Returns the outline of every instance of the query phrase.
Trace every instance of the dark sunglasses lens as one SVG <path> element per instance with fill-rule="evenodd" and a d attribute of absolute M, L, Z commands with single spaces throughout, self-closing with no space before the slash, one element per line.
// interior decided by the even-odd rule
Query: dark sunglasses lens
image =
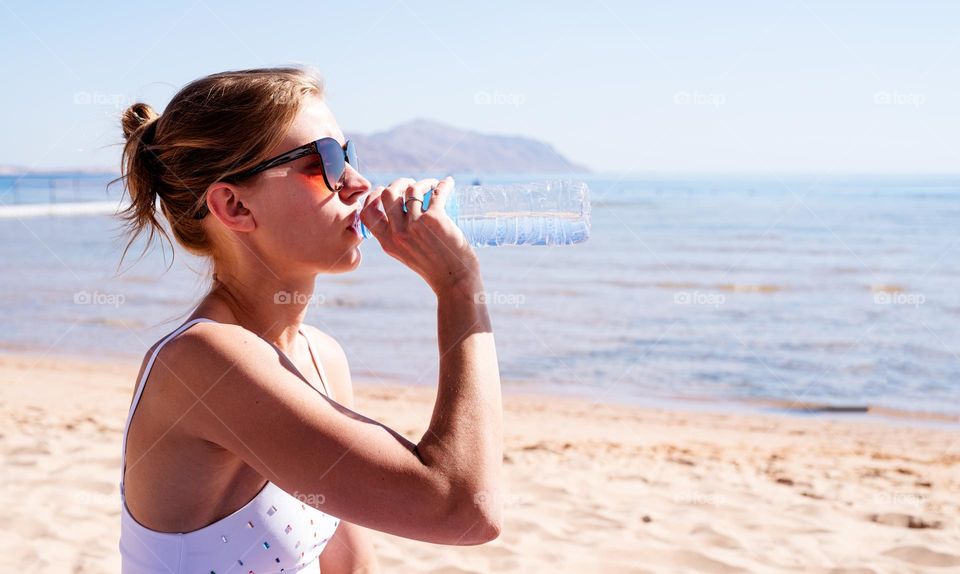
<path fill-rule="evenodd" d="M 323 166 L 325 179 L 328 186 L 331 190 L 337 190 L 345 169 L 344 153 L 338 142 L 332 139 L 324 139 L 317 142 L 317 151 L 321 158 Z"/>

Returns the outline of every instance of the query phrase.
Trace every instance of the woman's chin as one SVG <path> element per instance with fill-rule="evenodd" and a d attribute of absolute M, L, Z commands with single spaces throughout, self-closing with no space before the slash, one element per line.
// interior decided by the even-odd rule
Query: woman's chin
<path fill-rule="evenodd" d="M 352 248 L 352 252 L 349 257 L 349 265 L 345 272 L 350 271 L 357 269 L 360 265 L 362 261 L 362 253 L 360 247 L 360 243 Z"/>
<path fill-rule="evenodd" d="M 328 266 L 324 272 L 330 274 L 346 273 L 355 270 L 360 266 L 362 259 L 362 255 L 359 244 L 351 247 L 339 260 Z"/>

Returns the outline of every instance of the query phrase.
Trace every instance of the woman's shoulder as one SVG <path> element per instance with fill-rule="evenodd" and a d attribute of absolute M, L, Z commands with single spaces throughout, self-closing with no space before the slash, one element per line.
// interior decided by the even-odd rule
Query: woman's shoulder
<path fill-rule="evenodd" d="M 207 437 L 206 432 L 220 423 L 216 418 L 208 415 L 210 406 L 217 404 L 225 392 L 235 399 L 243 398 L 250 402 L 263 399 L 268 395 L 286 392 L 280 386 L 282 367 L 273 372 L 270 367 L 277 362 L 270 357 L 272 350 L 268 343 L 240 326 L 209 321 L 196 323 L 170 332 L 154 343 L 144 357 L 138 377 L 138 385 L 150 388 L 140 418 L 149 421 L 157 428 L 166 427 L 175 432 L 172 436 L 187 437 Z M 208 408 L 197 408 L 199 404 Z"/>
<path fill-rule="evenodd" d="M 187 320 L 174 330 L 157 339 L 148 349 L 142 359 L 142 367 L 146 366 L 152 357 L 155 363 L 163 364 L 165 359 L 175 357 L 182 360 L 186 360 L 189 351 L 200 351 L 226 350 L 231 347 L 230 343 L 241 342 L 245 338 L 242 333 L 246 330 L 239 326 L 210 320 L 190 324 L 192 320 Z"/>
<path fill-rule="evenodd" d="M 240 325 L 212 320 L 204 320 L 193 324 L 173 338 L 164 346 L 181 351 L 200 349 L 209 352 L 227 352 L 245 347 L 258 342 L 269 348 L 268 343 L 251 331 Z"/>
<path fill-rule="evenodd" d="M 270 358 L 276 351 L 263 339 L 240 325 L 214 321 L 203 321 L 194 324 L 171 338 L 162 339 L 157 345 L 164 344 L 157 353 L 154 369 L 159 366 L 163 374 L 185 384 L 193 391 L 202 392 L 234 370 L 243 370 L 251 362 Z M 156 352 L 156 344 L 151 353 Z"/>
<path fill-rule="evenodd" d="M 178 384 L 170 386 L 186 390 L 193 394 L 201 395 L 230 375 L 251 375 L 256 372 L 264 375 L 264 365 L 277 364 L 277 350 L 261 337 L 239 325 L 211 320 L 195 323 L 164 343 L 164 338 L 156 343 L 148 353 L 148 357 L 154 353 L 158 345 L 163 344 L 156 357 L 151 374 L 151 381 L 160 380 Z M 342 347 L 334 337 L 311 325 L 302 324 L 302 331 L 308 338 L 327 375 L 335 400 L 348 406 L 352 403 L 353 390 L 346 355 Z M 156 386 L 166 385 L 162 382 L 152 383 Z"/>

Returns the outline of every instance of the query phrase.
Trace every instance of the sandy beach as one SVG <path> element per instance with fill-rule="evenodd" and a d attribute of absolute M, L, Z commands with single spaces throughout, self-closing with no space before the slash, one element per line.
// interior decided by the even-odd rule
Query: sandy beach
<path fill-rule="evenodd" d="M 445 547 L 374 534 L 384 572 L 857 572 L 960 572 L 960 431 L 879 420 L 871 416 L 850 420 L 747 414 L 724 414 L 592 404 L 585 400 L 509 393 L 505 396 L 505 531 L 496 542 L 478 547 Z M 4 572 L 119 572 L 119 469 L 121 433 L 138 365 L 134 362 L 100 363 L 29 354 L 0 356 L 0 449 L 5 530 L 0 546 Z M 421 387 L 392 387 L 357 381 L 357 410 L 387 423 L 416 442 L 429 420 L 434 390 Z"/>

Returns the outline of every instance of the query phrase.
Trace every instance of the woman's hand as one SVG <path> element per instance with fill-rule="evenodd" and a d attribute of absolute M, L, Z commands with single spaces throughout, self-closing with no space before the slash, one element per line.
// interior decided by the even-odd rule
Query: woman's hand
<path fill-rule="evenodd" d="M 360 214 L 361 220 L 382 245 L 384 251 L 419 274 L 436 293 L 479 278 L 479 263 L 475 253 L 461 231 L 445 212 L 447 196 L 454 190 L 454 180 L 449 176 L 443 180 L 425 179 L 418 182 L 409 178 L 398 179 L 385 188 L 381 186 L 369 194 Z M 434 189 L 427 211 L 422 209 L 424 195 L 430 188 Z"/>

